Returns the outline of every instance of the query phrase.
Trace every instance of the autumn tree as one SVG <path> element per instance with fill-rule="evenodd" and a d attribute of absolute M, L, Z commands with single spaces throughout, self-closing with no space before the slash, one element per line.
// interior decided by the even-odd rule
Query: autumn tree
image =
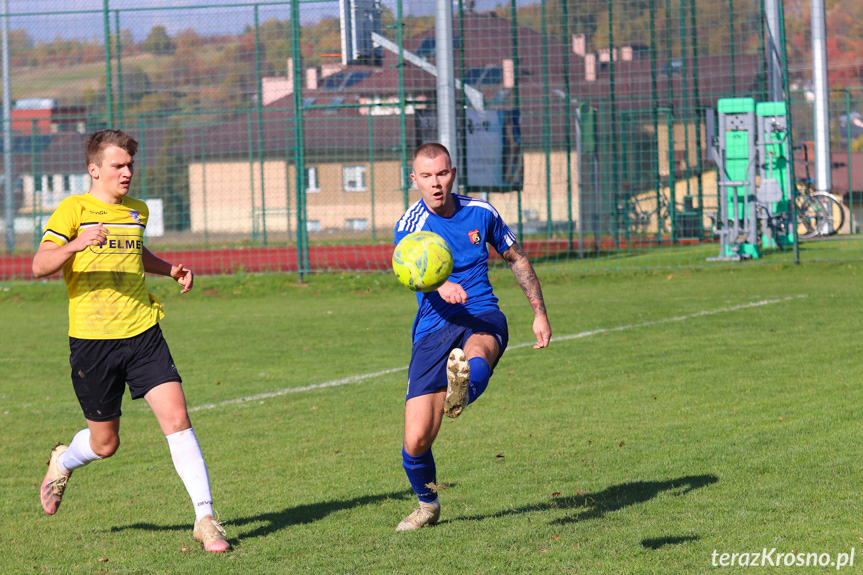
<path fill-rule="evenodd" d="M 174 49 L 174 43 L 168 34 L 166 29 L 163 25 L 159 25 L 152 28 L 147 37 L 142 44 L 143 51 L 156 55 L 162 55 L 172 53 Z"/>

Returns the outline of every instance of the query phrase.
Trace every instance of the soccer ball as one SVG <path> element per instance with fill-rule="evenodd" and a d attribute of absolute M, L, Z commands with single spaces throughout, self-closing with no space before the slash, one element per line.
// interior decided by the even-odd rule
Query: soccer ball
<path fill-rule="evenodd" d="M 434 233 L 426 231 L 418 231 L 405 236 L 396 246 L 392 259 L 393 269 L 399 281 L 412 291 L 427 292 L 433 291 L 442 285 L 449 277 L 453 268 L 453 257 L 451 249 L 442 237 Z"/>

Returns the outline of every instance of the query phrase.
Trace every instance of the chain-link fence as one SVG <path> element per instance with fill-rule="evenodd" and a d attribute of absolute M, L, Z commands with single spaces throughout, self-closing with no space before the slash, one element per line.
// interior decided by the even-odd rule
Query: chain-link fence
<path fill-rule="evenodd" d="M 138 1 L 11 1 L 8 22 L 13 190 L 3 218 L 1 277 L 25 276 L 48 216 L 63 198 L 90 188 L 82 151 L 85 134 L 104 127 L 124 128 L 140 142 L 133 193 L 150 204 L 149 246 L 156 251 L 178 251 L 202 271 L 378 269 L 387 268 L 394 222 L 419 196 L 409 180 L 411 154 L 419 143 L 437 139 L 437 55 L 434 1 L 160 2 L 158 6 Z M 788 90 L 784 50 L 771 52 L 764 3 L 753 0 L 622 0 L 618 2 L 458 1 L 452 5 L 453 66 L 457 84 L 457 151 L 459 192 L 490 200 L 534 257 L 602 268 L 703 265 L 716 252 L 721 181 L 714 156 L 717 102 L 721 99 L 746 97 L 764 103 L 778 62 L 781 94 Z M 863 175 L 863 127 L 860 92 L 832 92 L 834 186 L 849 216 L 839 234 L 856 234 Z M 804 144 L 813 138 L 806 90 L 791 85 L 795 178 L 805 178 Z M 790 250 L 775 249 L 759 254 L 772 261 L 790 259 Z M 817 257 L 842 257 L 842 242 L 835 242 Z"/>

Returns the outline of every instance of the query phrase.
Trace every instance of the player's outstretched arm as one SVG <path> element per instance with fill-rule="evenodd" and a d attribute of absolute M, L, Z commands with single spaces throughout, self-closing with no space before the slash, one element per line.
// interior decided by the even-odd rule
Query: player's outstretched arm
<path fill-rule="evenodd" d="M 523 249 L 518 242 L 514 242 L 511 247 L 501 254 L 513 273 L 534 311 L 533 331 L 537 339 L 534 349 L 544 348 L 548 346 L 552 333 L 545 306 L 541 286 L 534 269 Z"/>
<path fill-rule="evenodd" d="M 194 278 L 192 271 L 184 268 L 183 264 L 173 265 L 155 256 L 148 248 L 144 247 L 142 253 L 143 263 L 145 272 L 150 273 L 167 276 L 174 278 L 182 288 L 181 293 L 186 293 L 192 289 Z"/>
<path fill-rule="evenodd" d="M 107 236 L 110 232 L 101 224 L 85 228 L 71 241 L 61 246 L 51 241 L 42 241 L 33 259 L 32 270 L 35 277 L 39 278 L 52 275 L 60 271 L 73 255 L 90 247 L 101 245 L 106 241 Z"/>

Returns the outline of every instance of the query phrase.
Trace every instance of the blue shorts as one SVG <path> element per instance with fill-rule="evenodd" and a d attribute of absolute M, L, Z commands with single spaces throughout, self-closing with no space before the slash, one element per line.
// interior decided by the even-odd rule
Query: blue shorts
<path fill-rule="evenodd" d="M 408 375 L 408 386 L 406 400 L 419 396 L 436 392 L 447 387 L 446 366 L 448 356 L 453 348 L 463 348 L 465 343 L 470 336 L 477 333 L 487 333 L 496 337 L 499 345 L 499 354 L 489 367 L 492 373 L 497 362 L 503 354 L 508 344 L 508 328 L 506 318 L 502 312 L 496 310 L 475 316 L 463 315 L 453 317 L 448 320 L 444 327 L 423 337 L 413 345 Z"/>

